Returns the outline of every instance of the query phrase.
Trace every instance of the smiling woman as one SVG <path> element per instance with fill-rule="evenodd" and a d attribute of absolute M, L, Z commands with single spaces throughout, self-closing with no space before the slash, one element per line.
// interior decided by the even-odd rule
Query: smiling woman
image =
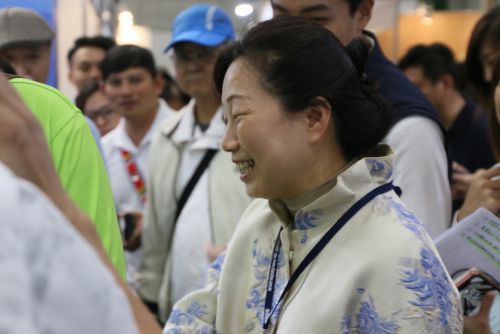
<path fill-rule="evenodd" d="M 261 198 L 250 205 L 238 225 L 226 253 L 212 264 L 205 289 L 192 293 L 177 303 L 163 333 L 221 332 L 226 333 L 417 333 L 462 333 L 461 313 L 457 292 L 444 268 L 431 240 L 420 221 L 401 203 L 392 185 L 392 158 L 390 148 L 378 144 L 388 131 L 390 116 L 388 109 L 367 83 L 362 68 L 368 48 L 356 41 L 346 50 L 330 31 L 306 19 L 283 17 L 261 23 L 253 28 L 240 40 L 221 51 L 215 66 L 215 80 L 222 97 L 227 126 L 222 148 L 231 153 L 249 195 Z"/>

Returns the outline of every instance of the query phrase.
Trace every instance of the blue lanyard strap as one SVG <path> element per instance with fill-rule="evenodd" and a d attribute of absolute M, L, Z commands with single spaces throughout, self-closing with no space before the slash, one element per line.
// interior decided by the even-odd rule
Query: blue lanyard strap
<path fill-rule="evenodd" d="M 279 299 L 274 307 L 272 305 L 276 284 L 279 255 L 281 248 L 281 242 L 280 237 L 283 227 L 280 230 L 273 250 L 273 254 L 270 266 L 270 272 L 266 292 L 264 315 L 263 324 L 263 329 L 268 329 L 270 325 L 272 315 L 292 286 L 302 273 L 320 253 L 331 240 L 351 218 L 369 202 L 379 195 L 391 191 L 394 187 L 391 181 L 375 188 L 351 206 L 326 233 L 301 262 L 297 268 L 292 274 Z"/>

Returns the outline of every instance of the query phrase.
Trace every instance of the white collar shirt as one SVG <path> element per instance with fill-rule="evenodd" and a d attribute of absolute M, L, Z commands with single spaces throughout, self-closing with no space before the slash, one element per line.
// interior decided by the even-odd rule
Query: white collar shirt
<path fill-rule="evenodd" d="M 151 140 L 161 124 L 165 120 L 174 113 L 166 104 L 163 99 L 159 99 L 159 105 L 157 114 L 151 126 L 138 146 L 136 146 L 126 132 L 125 124 L 125 120 L 122 118 L 116 128 L 109 132 L 102 140 L 103 147 L 107 161 L 110 180 L 118 214 L 120 214 L 131 211 L 141 211 L 144 209 L 139 195 L 131 180 L 131 178 L 127 170 L 125 162 L 122 156 L 121 150 L 125 150 L 131 153 L 143 179 L 147 181 L 149 151 Z"/>
<path fill-rule="evenodd" d="M 163 122 L 174 113 L 167 105 L 163 99 L 158 99 L 159 102 L 157 114 L 151 126 L 138 146 L 136 146 L 126 132 L 125 119 L 122 118 L 116 128 L 111 131 L 104 137 L 102 141 L 107 163 L 108 170 L 114 198 L 117 212 L 121 216 L 128 212 L 143 212 L 144 208 L 144 204 L 138 191 L 132 181 L 131 176 L 127 170 L 127 166 L 122 154 L 122 150 L 130 152 L 142 178 L 145 186 L 147 180 L 149 151 L 152 138 Z M 142 249 L 139 248 L 133 252 L 125 252 L 127 268 L 127 280 L 133 287 L 135 284 L 135 272 L 136 272 L 142 257 Z M 120 227 L 123 232 L 125 223 L 120 218 Z"/>

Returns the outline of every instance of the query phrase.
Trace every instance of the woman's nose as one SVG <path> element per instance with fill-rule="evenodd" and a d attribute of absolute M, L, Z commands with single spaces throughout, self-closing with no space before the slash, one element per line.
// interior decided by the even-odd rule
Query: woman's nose
<path fill-rule="evenodd" d="M 239 144 L 238 139 L 235 132 L 234 126 L 230 123 L 226 124 L 226 128 L 222 141 L 222 148 L 227 152 L 234 152 L 239 148 Z"/>

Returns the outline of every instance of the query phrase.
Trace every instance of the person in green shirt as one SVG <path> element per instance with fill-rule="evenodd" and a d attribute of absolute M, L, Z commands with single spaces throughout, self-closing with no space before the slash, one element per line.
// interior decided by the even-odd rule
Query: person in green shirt
<path fill-rule="evenodd" d="M 119 229 L 115 207 L 108 177 L 103 161 L 87 124 L 83 116 L 76 106 L 57 90 L 51 87 L 31 80 L 20 78 L 14 78 L 9 81 L 20 95 L 24 102 L 32 111 L 42 126 L 47 140 L 54 164 L 59 175 L 62 185 L 70 197 L 77 205 L 81 209 L 88 214 L 94 223 L 105 250 L 113 265 L 121 276 L 125 278 L 125 264 L 122 241 Z"/>

